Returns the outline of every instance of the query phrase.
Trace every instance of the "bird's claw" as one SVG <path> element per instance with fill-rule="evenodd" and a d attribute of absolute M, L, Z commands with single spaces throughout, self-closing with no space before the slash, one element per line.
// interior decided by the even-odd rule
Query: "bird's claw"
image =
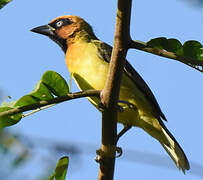
<path fill-rule="evenodd" d="M 124 113 L 124 108 L 122 106 L 118 105 L 117 104 L 118 110 L 118 111 L 122 113 L 123 111 Z"/>
<path fill-rule="evenodd" d="M 123 152 L 121 147 L 116 147 L 116 154 L 117 152 L 116 158 L 118 158 L 122 156 Z"/>
<path fill-rule="evenodd" d="M 98 106 L 97 106 L 100 111 L 103 112 L 105 107 L 104 107 L 103 103 L 99 103 Z M 124 112 L 124 108 L 122 106 L 118 105 L 117 106 L 119 112 Z"/>
<path fill-rule="evenodd" d="M 127 101 L 119 100 L 118 103 L 124 104 L 128 106 L 128 108 L 133 109 L 137 109 L 135 105 L 131 103 L 130 103 Z M 98 106 L 97 106 L 100 111 L 103 112 L 105 108 L 103 104 L 104 103 L 99 103 Z M 121 106 L 122 105 L 117 105 L 118 111 L 122 113 L 123 112 L 124 112 L 125 107 Z"/>
<path fill-rule="evenodd" d="M 121 103 L 126 105 L 131 109 L 137 109 L 135 105 L 127 101 L 121 100 L 119 100 L 118 103 Z"/>
<path fill-rule="evenodd" d="M 103 151 L 100 149 L 96 150 L 97 157 L 96 155 L 95 160 L 97 163 L 101 163 L 103 155 Z"/>
<path fill-rule="evenodd" d="M 104 107 L 103 103 L 99 103 L 98 106 L 97 106 L 100 111 L 103 112 L 105 107 Z"/>
<path fill-rule="evenodd" d="M 122 157 L 120 156 L 124 153 L 123 152 L 121 147 L 115 147 L 115 150 L 117 154 L 113 157 L 112 156 L 111 153 L 109 154 L 106 152 L 105 152 L 101 149 L 96 150 L 97 157 L 96 155 L 95 160 L 97 163 L 101 163 L 104 158 L 106 157 L 110 157 L 114 158 L 114 157 L 117 158 Z"/>

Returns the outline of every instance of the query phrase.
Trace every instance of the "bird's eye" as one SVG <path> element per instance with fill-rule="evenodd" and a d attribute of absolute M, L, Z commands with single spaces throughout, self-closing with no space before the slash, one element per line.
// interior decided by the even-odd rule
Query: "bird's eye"
<path fill-rule="evenodd" d="M 61 20 L 57 22 L 56 25 L 59 29 L 63 24 L 63 21 Z"/>

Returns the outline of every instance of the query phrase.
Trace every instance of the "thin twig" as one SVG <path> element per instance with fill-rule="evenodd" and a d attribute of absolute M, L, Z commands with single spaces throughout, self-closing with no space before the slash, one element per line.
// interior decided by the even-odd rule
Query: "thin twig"
<path fill-rule="evenodd" d="M 68 94 L 64 96 L 57 97 L 49 100 L 43 101 L 45 100 L 41 101 L 37 102 L 37 103 L 25 106 L 13 108 L 13 109 L 3 112 L 0 113 L 0 117 L 11 115 L 18 114 L 16 113 L 21 113 L 27 111 L 32 110 L 43 107 L 44 106 L 52 105 L 53 104 L 57 104 L 62 102 L 67 101 L 84 97 L 90 97 L 94 96 L 100 98 L 100 92 L 102 91 L 96 90 L 88 90 L 84 91 L 73 93 Z"/>
<path fill-rule="evenodd" d="M 191 66 L 193 65 L 202 66 L 203 66 L 203 61 L 196 59 L 188 57 L 180 56 L 172 52 L 169 52 L 165 50 L 154 48 L 148 47 L 146 43 L 141 42 L 137 41 L 134 41 L 132 40 L 129 45 L 130 48 L 136 49 L 150 53 L 156 55 L 164 57 L 171 59 L 173 59 L 181 62 L 192 67 L 201 72 L 203 72 L 201 69 Z M 193 64 L 191 65 L 189 64 Z"/>

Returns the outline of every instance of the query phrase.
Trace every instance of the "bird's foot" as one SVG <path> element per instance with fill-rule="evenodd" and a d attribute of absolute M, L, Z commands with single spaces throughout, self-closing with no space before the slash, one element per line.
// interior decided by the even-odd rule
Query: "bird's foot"
<path fill-rule="evenodd" d="M 116 154 L 117 152 L 116 158 L 118 158 L 122 156 L 123 152 L 121 147 L 116 147 Z"/>
<path fill-rule="evenodd" d="M 97 106 L 100 111 L 103 112 L 105 108 L 103 104 L 104 103 L 99 103 L 98 106 Z M 122 106 L 118 105 L 117 106 L 118 111 L 122 113 L 123 111 L 124 113 L 124 108 Z"/>
<path fill-rule="evenodd" d="M 99 103 L 98 106 L 97 106 L 100 111 L 103 112 L 105 108 L 103 104 L 104 103 Z"/>
<path fill-rule="evenodd" d="M 100 149 L 96 150 L 96 151 L 97 157 L 96 155 L 95 160 L 97 163 L 101 163 L 105 158 L 117 158 L 121 157 L 123 152 L 121 147 L 116 147 L 114 146 L 110 147 L 106 148 L 106 151 L 104 147 L 104 150 Z M 116 155 L 114 155 L 114 154 L 116 150 Z"/>
<path fill-rule="evenodd" d="M 133 104 L 127 101 L 122 100 L 118 100 L 118 106 L 117 104 L 118 108 L 119 113 L 120 112 L 124 112 L 125 109 L 126 108 L 121 105 L 119 105 L 119 103 L 122 104 L 128 105 L 126 106 L 131 109 L 137 110 L 136 106 Z"/>
<path fill-rule="evenodd" d="M 119 105 L 117 105 L 118 111 L 122 113 L 123 111 L 124 113 L 124 107 L 123 107 Z"/>
<path fill-rule="evenodd" d="M 118 104 L 119 103 L 127 105 L 130 109 L 137 109 L 135 105 L 127 101 L 122 100 L 118 100 Z M 122 105 L 121 107 L 123 108 Z"/>

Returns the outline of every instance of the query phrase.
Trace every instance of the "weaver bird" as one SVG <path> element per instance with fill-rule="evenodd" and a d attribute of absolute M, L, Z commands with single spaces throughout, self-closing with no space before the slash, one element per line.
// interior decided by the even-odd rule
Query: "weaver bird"
<path fill-rule="evenodd" d="M 90 25 L 83 19 L 77 16 L 68 15 L 56 18 L 46 25 L 40 26 L 33 29 L 31 31 L 48 36 L 50 38 L 54 41 L 61 47 L 65 54 L 65 58 L 67 66 L 75 81 L 81 90 L 86 90 L 90 89 L 103 90 L 107 76 L 112 49 L 111 46 L 99 40 L 95 35 Z M 189 163 L 186 156 L 178 143 L 166 127 L 162 120 L 166 120 L 166 118 L 162 112 L 151 90 L 139 74 L 135 70 L 128 61 L 126 61 L 122 77 L 118 104 L 123 108 L 123 112 L 119 111 L 118 114 L 118 122 L 122 123 L 124 126 L 136 126 L 141 128 L 153 137 L 158 140 L 175 163 L 178 168 L 184 172 L 190 169 Z M 89 97 L 90 102 L 98 108 L 100 101 L 97 97 Z"/>

